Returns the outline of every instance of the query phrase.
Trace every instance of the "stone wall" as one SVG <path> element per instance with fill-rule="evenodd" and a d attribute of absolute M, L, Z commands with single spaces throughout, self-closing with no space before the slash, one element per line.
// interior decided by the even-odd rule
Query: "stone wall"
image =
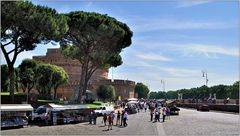
<path fill-rule="evenodd" d="M 95 97 L 97 97 L 96 94 L 96 90 L 98 86 L 103 85 L 110 85 L 114 86 L 116 93 L 116 97 L 121 97 L 121 100 L 124 100 L 130 98 L 134 98 L 135 94 L 134 93 L 135 83 L 134 81 L 126 80 L 121 80 L 119 79 L 115 80 L 112 82 L 113 81 L 109 79 L 107 80 L 101 80 L 98 82 L 94 84 L 90 87 L 88 88 L 93 91 L 95 95 Z"/>
<path fill-rule="evenodd" d="M 57 49 L 48 49 L 46 55 L 47 56 L 33 56 L 33 59 L 39 61 L 43 61 L 41 62 L 53 64 L 62 67 L 67 72 L 69 76 L 69 80 L 67 84 L 63 87 L 57 89 L 57 97 L 60 98 L 66 98 L 67 100 L 72 99 L 73 95 L 79 84 L 81 73 L 81 63 L 77 60 L 70 59 L 65 57 L 61 54 L 60 50 L 56 48 Z M 91 90 L 93 93 L 95 98 L 97 98 L 96 94 L 96 90 L 99 85 L 109 84 L 114 86 L 116 91 L 116 96 L 121 96 L 121 99 L 124 99 L 133 98 L 135 94 L 134 93 L 135 82 L 127 80 L 114 80 L 114 82 L 108 79 L 108 69 L 97 69 L 93 74 L 89 81 L 88 90 Z"/>

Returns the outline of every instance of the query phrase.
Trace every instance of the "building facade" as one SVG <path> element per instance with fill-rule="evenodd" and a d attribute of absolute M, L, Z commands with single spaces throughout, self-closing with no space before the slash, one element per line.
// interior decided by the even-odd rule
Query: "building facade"
<path fill-rule="evenodd" d="M 42 56 L 33 56 L 33 60 L 41 61 L 45 63 L 53 64 L 61 67 L 67 72 L 69 76 L 69 80 L 67 84 L 63 87 L 57 89 L 57 97 L 60 98 L 65 98 L 69 100 L 74 98 L 73 97 L 74 93 L 77 88 L 78 87 L 81 75 L 81 63 L 77 60 L 75 60 L 68 58 L 61 54 L 60 50 L 57 48 L 53 48 L 55 49 L 48 49 L 46 55 Z M 112 81 L 108 79 L 108 69 L 97 69 L 93 74 L 88 83 L 88 89 L 92 91 L 93 95 L 95 98 L 97 97 L 96 92 L 97 87 L 100 85 L 104 85 L 108 84 L 109 85 L 113 85 L 116 91 L 116 96 L 120 96 L 121 99 L 126 99 L 135 97 L 134 96 L 134 91 L 135 83 L 134 81 L 124 80 L 116 80 Z"/>

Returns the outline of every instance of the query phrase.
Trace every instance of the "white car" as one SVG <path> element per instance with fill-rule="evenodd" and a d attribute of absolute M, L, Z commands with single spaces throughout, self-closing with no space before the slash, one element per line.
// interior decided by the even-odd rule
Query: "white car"
<path fill-rule="evenodd" d="M 103 115 L 104 113 L 109 114 L 114 111 L 114 110 L 113 106 L 101 106 L 95 110 L 93 111 L 96 113 L 98 114 L 96 115 Z"/>

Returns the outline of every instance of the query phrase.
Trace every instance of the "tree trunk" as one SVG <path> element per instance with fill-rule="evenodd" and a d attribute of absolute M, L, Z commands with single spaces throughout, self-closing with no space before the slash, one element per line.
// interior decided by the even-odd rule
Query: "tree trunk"
<path fill-rule="evenodd" d="M 10 103 L 12 103 L 13 105 L 14 101 L 14 85 L 15 81 L 14 74 L 14 69 L 12 65 L 10 68 L 9 66 L 9 71 L 10 85 Z"/>
<path fill-rule="evenodd" d="M 56 100 L 56 94 L 57 88 L 54 88 L 54 100 Z"/>
<path fill-rule="evenodd" d="M 83 101 L 82 97 L 83 97 L 85 90 L 86 92 L 86 86 L 85 88 L 86 80 L 88 79 L 85 78 L 87 73 L 88 67 L 88 63 L 87 59 L 85 59 L 82 64 L 81 77 L 79 86 L 77 102 L 81 104 Z"/>

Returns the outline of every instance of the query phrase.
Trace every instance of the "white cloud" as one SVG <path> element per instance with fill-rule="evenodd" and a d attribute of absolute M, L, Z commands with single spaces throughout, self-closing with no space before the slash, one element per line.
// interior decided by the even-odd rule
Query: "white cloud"
<path fill-rule="evenodd" d="M 137 57 L 144 60 L 149 61 L 172 61 L 172 59 L 159 54 L 151 53 L 140 53 L 135 55 L 137 56 Z"/>
<path fill-rule="evenodd" d="M 203 44 L 194 43 L 182 44 L 178 44 L 170 43 L 169 45 L 173 47 L 175 49 L 183 51 L 185 55 L 190 55 L 195 54 L 204 55 L 208 57 L 216 58 L 216 57 L 218 54 L 232 56 L 238 57 L 239 55 L 239 50 L 236 46 L 236 48 L 228 47 L 224 47 L 219 45 Z"/>
<path fill-rule="evenodd" d="M 140 60 L 129 60 L 127 61 L 123 61 L 123 65 L 129 66 L 132 67 L 147 67 L 152 68 L 150 67 L 155 67 L 155 65 L 147 63 L 147 62 Z"/>
<path fill-rule="evenodd" d="M 181 68 L 167 67 L 160 67 L 158 68 L 161 72 L 165 73 L 171 77 L 194 77 L 198 76 L 201 71 L 200 70 L 186 69 Z"/>
<path fill-rule="evenodd" d="M 185 7 L 190 7 L 204 4 L 209 3 L 214 1 L 212 0 L 179 0 L 177 6 L 178 8 Z"/>
<path fill-rule="evenodd" d="M 122 67 L 120 68 L 114 69 L 114 79 L 131 80 L 136 82 L 141 82 L 147 85 L 149 85 L 150 90 L 153 91 L 162 91 L 163 85 L 162 87 L 161 80 L 164 79 L 166 91 L 172 90 L 176 90 L 180 89 L 187 88 L 199 87 L 205 84 L 205 80 L 206 79 L 201 76 L 201 70 L 192 69 L 176 68 L 171 68 L 165 67 L 160 69 L 156 67 L 156 70 L 149 69 L 149 70 L 131 72 L 126 70 L 123 70 Z M 238 80 L 238 76 L 227 73 L 217 73 L 209 72 L 208 75 L 209 80 L 208 85 L 208 86 L 212 86 L 222 84 L 230 85 L 231 84 Z M 111 78 L 111 74 L 109 74 L 109 78 Z M 119 69 L 122 69 L 120 73 Z M 167 74 L 170 73 L 172 74 Z"/>
<path fill-rule="evenodd" d="M 145 32 L 163 30 L 177 30 L 196 29 L 224 29 L 232 27 L 232 25 L 231 24 L 227 24 L 223 22 L 219 21 L 211 21 L 191 20 L 172 18 L 156 18 L 158 17 L 152 18 L 143 18 L 138 17 L 134 18 L 135 22 L 129 23 L 131 29 L 135 32 Z"/>

